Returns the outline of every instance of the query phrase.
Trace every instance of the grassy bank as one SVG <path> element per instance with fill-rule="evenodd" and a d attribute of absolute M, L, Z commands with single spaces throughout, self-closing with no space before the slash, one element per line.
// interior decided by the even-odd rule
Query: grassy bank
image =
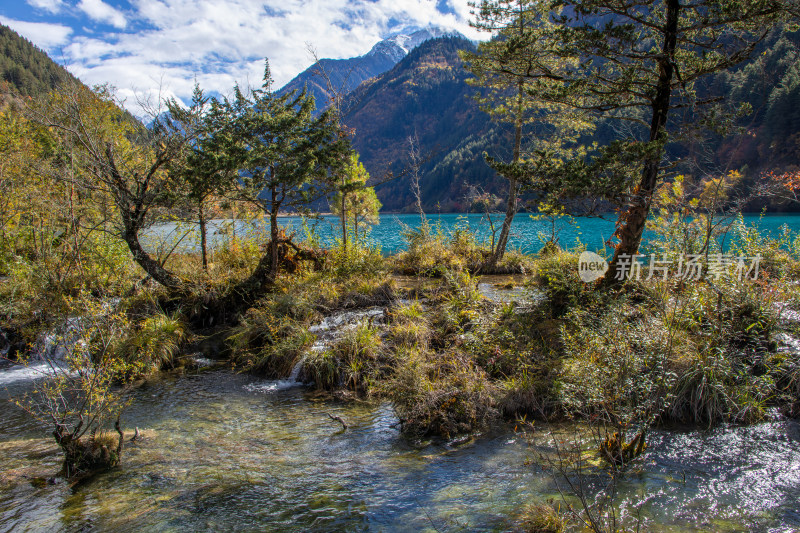
<path fill-rule="evenodd" d="M 43 332 L 55 330 L 68 317 L 90 315 L 98 318 L 94 327 L 108 338 L 107 348 L 118 360 L 113 379 L 119 383 L 184 364 L 186 352 L 207 350 L 208 343 L 235 368 L 275 379 L 286 378 L 299 363 L 299 377 L 318 393 L 344 399 L 367 398 L 391 401 L 406 435 L 413 439 L 456 436 L 480 431 L 496 420 L 521 418 L 602 420 L 623 432 L 655 423 L 716 424 L 723 422 L 752 423 L 772 417 L 778 411 L 792 417 L 800 414 L 800 362 L 781 340 L 800 334 L 800 324 L 785 318 L 800 310 L 800 264 L 796 248 L 741 228 L 734 236 L 734 246 L 763 256 L 758 279 L 741 281 L 732 276 L 691 280 L 644 275 L 608 291 L 578 278 L 578 249 L 566 251 L 551 245 L 535 257 L 509 253 L 501 264 L 501 271 L 524 273 L 522 284 L 530 295 L 525 301 L 492 301 L 479 290 L 481 263 L 488 254 L 466 235 L 410 231 L 407 251 L 387 259 L 368 247 L 329 250 L 322 269 L 305 263 L 292 273 L 282 273 L 258 300 L 230 312 L 237 317 L 228 324 L 216 324 L 207 315 L 214 301 L 224 296 L 255 267 L 260 254 L 254 241 L 238 240 L 215 253 L 211 269 L 197 277 L 189 292 L 176 295 L 138 277 L 132 263 L 120 252 L 114 275 L 101 268 L 110 251 L 98 253 L 94 274 L 55 282 L 38 274 L 36 261 L 10 270 L 10 277 L 0 286 L 6 335 L 15 332 L 18 346 L 34 350 Z M 335 337 L 316 347 L 315 326 L 340 311 L 386 308 L 371 319 L 344 325 Z M 176 254 L 167 260 L 172 270 L 187 278 L 200 270 L 198 257 Z"/>

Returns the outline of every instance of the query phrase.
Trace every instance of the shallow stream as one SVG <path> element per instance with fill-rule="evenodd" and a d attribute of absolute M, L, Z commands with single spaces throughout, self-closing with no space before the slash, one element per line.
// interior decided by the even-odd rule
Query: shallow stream
<path fill-rule="evenodd" d="M 377 402 L 340 403 L 317 398 L 310 389 L 297 382 L 298 364 L 289 379 L 269 381 L 198 361 L 199 371 L 155 376 L 135 389 L 122 423 L 130 437 L 138 427 L 142 440 L 126 444 L 121 467 L 73 487 L 55 477 L 61 458 L 48 429 L 4 399 L 17 398 L 33 388 L 51 367 L 39 360 L 26 367 L 2 367 L 0 375 L 0 533 L 8 531 L 398 531 L 511 531 L 526 504 L 561 498 L 551 475 L 537 465 L 538 450 L 511 425 L 498 424 L 492 432 L 461 443 L 428 443 L 412 445 L 400 435 L 391 405 Z M 641 519 L 644 531 L 800 531 L 800 423 L 783 420 L 747 427 L 722 427 L 711 430 L 657 430 L 651 436 L 648 451 L 627 474 L 614 504 L 628 526 Z M 382 321 L 383 307 L 335 313 L 310 329 L 318 338 L 312 349 L 322 349 L 359 320 Z M 513 277 L 485 277 L 481 278 L 478 290 L 494 302 L 527 302 L 538 296 L 517 286 Z M 546 444 L 549 429 L 569 435 L 580 431 L 576 426 L 553 428 L 535 426 L 535 442 Z M 328 415 L 341 417 L 349 426 L 346 431 Z"/>
<path fill-rule="evenodd" d="M 53 476 L 59 466 L 59 455 L 46 430 L 9 403 L 0 413 L 0 531 L 266 531 L 442 531 L 509 530 L 524 503 L 558 496 L 550 475 L 525 461 L 536 454 L 510 426 L 461 445 L 433 444 L 413 447 L 400 436 L 391 406 L 383 403 L 340 404 L 314 399 L 305 387 L 273 388 L 264 380 L 218 368 L 187 375 L 162 375 L 141 385 L 123 421 L 130 434 L 137 426 L 145 439 L 126 445 L 122 467 L 73 488 L 58 479 L 55 484 L 34 482 L 34 478 Z M 618 503 L 622 512 L 631 516 L 639 505 L 648 530 L 785 531 L 800 527 L 800 425 L 789 420 L 742 428 L 721 428 L 710 431 L 662 431 L 655 433 L 640 466 L 629 472 Z M 17 373 L 17 379 L 5 382 L 5 395 L 17 396 L 32 385 L 31 379 Z M 340 416 L 351 426 L 345 432 L 327 413 Z"/>

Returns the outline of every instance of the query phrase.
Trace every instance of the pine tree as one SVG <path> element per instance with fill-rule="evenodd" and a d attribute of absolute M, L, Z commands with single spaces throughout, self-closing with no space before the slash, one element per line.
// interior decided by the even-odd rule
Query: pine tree
<path fill-rule="evenodd" d="M 187 138 L 184 154 L 172 162 L 170 169 L 179 184 L 189 209 L 195 213 L 200 232 L 202 265 L 204 270 L 208 270 L 207 223 L 210 217 L 210 205 L 212 198 L 222 196 L 234 189 L 237 174 L 224 160 L 225 155 L 220 153 L 221 131 L 228 122 L 229 118 L 218 101 L 207 98 L 197 84 L 193 92 L 191 105 L 186 109 L 173 99 L 168 102 L 169 115 L 166 120 L 168 128 L 174 131 L 175 135 Z"/>
<path fill-rule="evenodd" d="M 543 53 L 562 60 L 563 71 L 552 71 L 549 61 L 540 61 L 524 76 L 533 82 L 527 86 L 528 93 L 540 100 L 631 122 L 634 126 L 627 138 L 610 143 L 588 162 L 569 162 L 552 172 L 553 181 L 574 196 L 600 194 L 622 202 L 615 235 L 618 240 L 605 282 L 613 281 L 621 254 L 637 254 L 650 209 L 653 194 L 665 175 L 665 148 L 690 121 L 697 121 L 697 114 L 685 113 L 683 122 L 673 111 L 677 109 L 698 110 L 704 102 L 697 97 L 695 86 L 710 75 L 729 69 L 745 60 L 776 22 L 785 17 L 784 4 L 778 0 L 700 0 L 696 2 L 628 0 L 556 0 L 549 5 L 553 12 L 541 16 L 536 24 L 531 24 L 531 35 L 520 51 L 510 50 L 511 55 Z M 540 161 L 541 166 L 553 168 L 552 162 Z"/>
<path fill-rule="evenodd" d="M 273 82 L 267 61 L 262 86 L 245 94 L 236 86 L 234 101 L 224 101 L 225 115 L 231 117 L 229 123 L 217 133 L 219 143 L 216 149 L 225 166 L 237 170 L 242 185 L 240 197 L 258 206 L 270 219 L 270 239 L 267 253 L 247 283 L 258 284 L 265 278 L 271 279 L 277 274 L 279 266 L 278 244 L 287 244 L 280 236 L 278 216 L 284 209 L 302 210 L 311 202 L 324 194 L 326 185 L 345 165 L 350 149 L 349 143 L 338 127 L 331 111 L 326 111 L 313 118 L 314 100 L 303 91 L 299 94 L 292 92 L 278 96 L 272 89 Z"/>
<path fill-rule="evenodd" d="M 476 77 L 467 81 L 482 88 L 489 94 L 478 93 L 477 97 L 482 109 L 498 120 L 513 123 L 513 146 L 510 164 L 499 163 L 494 157 L 487 157 L 489 164 L 509 181 L 505 218 L 498 238 L 487 266 L 494 267 L 504 255 L 522 183 L 513 169 L 530 153 L 545 150 L 563 157 L 575 157 L 574 141 L 578 135 L 589 130 L 591 126 L 584 114 L 564 106 L 531 98 L 527 90 L 532 81 L 531 74 L 545 68 L 550 72 L 563 71 L 565 61 L 575 65 L 575 58 L 560 57 L 552 53 L 552 47 L 543 42 L 529 43 L 529 39 L 542 39 L 543 33 L 537 24 L 543 24 L 551 30 L 555 27 L 546 17 L 549 8 L 537 0 L 488 0 L 481 3 L 472 26 L 480 30 L 495 33 L 492 40 L 480 43 L 476 52 L 461 52 L 466 68 Z M 529 130 L 523 147 L 523 128 L 527 125 Z"/>

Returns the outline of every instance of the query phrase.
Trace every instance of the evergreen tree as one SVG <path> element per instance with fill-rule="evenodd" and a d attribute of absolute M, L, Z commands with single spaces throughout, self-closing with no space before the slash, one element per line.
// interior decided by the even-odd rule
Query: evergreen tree
<path fill-rule="evenodd" d="M 551 12 L 541 15 L 536 23 L 529 26 L 530 35 L 521 50 L 508 49 L 509 56 L 542 54 L 562 60 L 563 71 L 552 71 L 551 60 L 537 62 L 525 76 L 533 82 L 526 89 L 533 97 L 546 102 L 594 112 L 601 116 L 630 121 L 633 125 L 626 138 L 609 143 L 588 161 L 571 161 L 559 166 L 543 158 L 529 168 L 551 168 L 550 176 L 538 184 L 553 189 L 560 188 L 572 196 L 600 194 L 622 204 L 614 236 L 619 240 L 605 281 L 613 281 L 620 256 L 637 254 L 655 190 L 665 176 L 665 148 L 690 121 L 697 121 L 697 115 L 683 114 L 684 122 L 672 112 L 677 109 L 698 109 L 704 102 L 697 97 L 697 84 L 712 74 L 727 70 L 745 60 L 774 24 L 785 16 L 784 5 L 779 0 L 702 0 L 685 4 L 679 0 L 642 1 L 612 0 L 556 0 L 550 3 Z"/>
<path fill-rule="evenodd" d="M 230 119 L 224 107 L 216 100 L 210 100 L 199 87 L 195 86 L 191 105 L 186 109 L 173 99 L 168 102 L 169 116 L 167 120 L 168 127 L 174 131 L 176 135 L 192 140 L 186 143 L 184 155 L 172 162 L 171 169 L 180 185 L 189 209 L 195 213 L 200 232 L 202 265 L 204 269 L 208 270 L 207 231 L 207 222 L 211 216 L 210 205 L 213 198 L 223 196 L 234 189 L 238 175 L 228 162 L 223 150 L 224 142 L 223 128 L 228 124 Z"/>
<path fill-rule="evenodd" d="M 9 28 L 0 23 L 0 81 L 7 81 L 14 93 L 22 96 L 33 97 L 44 95 L 66 81 L 77 82 L 65 69 L 54 62 L 41 50 Z"/>
<path fill-rule="evenodd" d="M 563 71 L 565 62 L 575 65 L 577 59 L 560 57 L 551 53 L 551 48 L 543 43 L 527 43 L 528 38 L 542 38 L 542 31 L 531 31 L 530 25 L 543 24 L 551 30 L 555 27 L 546 17 L 549 7 L 536 0 L 494 0 L 482 2 L 472 25 L 478 29 L 495 33 L 492 40 L 480 43 L 476 52 L 465 51 L 461 52 L 466 68 L 476 77 L 467 81 L 487 90 L 488 95 L 478 94 L 477 98 L 483 110 L 496 119 L 513 123 L 513 143 L 511 168 L 517 167 L 527 154 L 547 150 L 562 157 L 575 157 L 573 142 L 577 135 L 588 130 L 590 126 L 583 114 L 565 106 L 529 98 L 526 88 L 531 82 L 530 74 L 544 68 L 553 73 Z M 517 205 L 521 184 L 513 170 L 503 176 L 509 181 L 505 218 L 488 266 L 494 267 L 504 254 Z M 496 163 L 495 157 L 487 157 L 488 162 L 502 174 L 506 165 Z M 528 138 L 523 147 L 523 128 L 529 124 Z"/>
<path fill-rule="evenodd" d="M 242 198 L 257 205 L 270 219 L 270 239 L 267 252 L 248 282 L 256 284 L 277 274 L 279 266 L 278 244 L 288 244 L 281 237 L 278 224 L 278 214 L 286 210 L 300 210 L 325 193 L 327 184 L 345 165 L 350 149 L 349 143 L 338 127 L 331 111 L 327 111 L 313 118 L 314 100 L 303 91 L 299 94 L 292 92 L 278 96 L 273 91 L 273 82 L 267 61 L 262 86 L 246 95 L 236 86 L 234 101 L 224 101 L 225 116 L 231 117 L 228 124 L 217 132 L 218 143 L 215 148 L 224 165 L 238 171 L 241 187 L 240 194 Z"/>

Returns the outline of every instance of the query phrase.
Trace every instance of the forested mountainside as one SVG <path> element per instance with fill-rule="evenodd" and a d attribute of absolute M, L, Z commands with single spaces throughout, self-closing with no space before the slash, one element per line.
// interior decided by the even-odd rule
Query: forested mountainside
<path fill-rule="evenodd" d="M 457 51 L 474 49 L 474 45 L 464 38 L 449 37 L 426 41 L 388 72 L 361 85 L 346 98 L 343 107 L 345 124 L 354 130 L 354 146 L 376 183 L 381 183 L 376 189 L 385 210 L 408 210 L 414 201 L 409 185 L 412 165 L 409 156 L 409 138 L 414 138 L 423 160 L 420 167 L 423 202 L 427 209 L 460 210 L 465 208 L 465 197 L 470 185 L 479 185 L 490 190 L 497 182 L 494 172 L 483 162 L 482 152 L 500 141 L 496 128 L 479 108 L 472 97 L 476 90 L 466 84 L 467 75 Z M 394 179 L 386 181 L 390 174 Z"/>
<path fill-rule="evenodd" d="M 736 70 L 718 76 L 712 92 L 724 95 L 731 103 L 747 102 L 754 111 L 739 121 L 741 131 L 719 140 L 714 144 L 716 165 L 734 168 L 746 167 L 759 171 L 800 165 L 800 32 L 776 31 L 760 48 L 753 58 Z"/>
<path fill-rule="evenodd" d="M 334 85 L 353 89 L 344 97 L 344 123 L 353 130 L 354 145 L 374 181 L 385 210 L 398 211 L 409 210 L 414 202 L 409 182 L 412 169 L 409 157 L 409 138 L 414 138 L 422 160 L 419 166 L 423 203 L 427 210 L 461 211 L 469 208 L 471 197 L 482 192 L 499 193 L 504 182 L 486 165 L 482 152 L 507 158 L 512 134 L 509 125 L 491 121 L 472 99 L 477 89 L 467 84 L 468 77 L 457 51 L 474 49 L 473 43 L 461 37 L 429 38 L 443 32 L 432 28 L 381 40 L 369 53 L 357 58 L 321 61 Z M 777 28 L 746 63 L 713 79 L 702 91 L 709 96 L 724 96 L 731 108 L 747 102 L 753 111 L 739 119 L 733 132 L 680 149 L 695 158 L 681 171 L 718 173 L 741 169 L 750 180 L 767 171 L 794 169 L 800 165 L 800 33 Z M 8 99 L 40 95 L 72 75 L 39 49 L 7 27 L 0 25 L 0 108 Z M 320 107 L 327 105 L 330 96 L 324 82 L 311 66 L 284 87 L 281 92 L 307 85 Z M 611 124 L 601 124 L 596 133 L 600 141 L 612 134 Z M 790 206 L 770 205 L 778 209 Z"/>
<path fill-rule="evenodd" d="M 344 122 L 354 130 L 354 144 L 377 186 L 378 195 L 386 210 L 399 211 L 410 209 L 414 201 L 410 188 L 409 138 L 415 135 L 423 157 L 421 185 L 424 205 L 428 210 L 459 211 L 469 207 L 468 197 L 478 192 L 495 193 L 502 182 L 482 159 L 484 150 L 495 156 L 507 156 L 511 139 L 510 127 L 490 120 L 478 107 L 472 98 L 477 89 L 467 84 L 468 73 L 463 70 L 458 50 L 474 49 L 474 45 L 465 39 L 443 38 L 426 42 L 381 76 L 368 80 L 347 96 L 344 106 Z M 750 180 L 767 171 L 793 169 L 800 165 L 800 33 L 777 29 L 746 63 L 713 79 L 702 91 L 709 96 L 724 96 L 730 110 L 742 103 L 750 103 L 752 112 L 742 117 L 727 135 L 707 138 L 700 145 L 679 147 L 672 151 L 694 156 L 680 171 L 690 173 L 721 173 L 741 169 Z M 614 124 L 600 123 L 595 136 L 602 142 L 613 134 Z M 382 184 L 391 173 L 394 179 Z M 752 204 L 751 208 L 758 209 L 763 204 Z"/>
<path fill-rule="evenodd" d="M 51 90 L 62 81 L 69 78 L 74 79 L 66 69 L 56 63 L 44 52 L 6 26 L 0 24 L 0 94 L 8 98 L 9 94 L 26 97 L 33 97 Z"/>
<path fill-rule="evenodd" d="M 279 90 L 279 95 L 294 90 L 302 90 L 304 86 L 315 98 L 318 110 L 328 107 L 333 95 L 331 90 L 345 94 L 353 90 L 366 80 L 383 73 L 390 69 L 422 42 L 445 35 L 447 31 L 432 27 L 423 29 L 412 29 L 391 36 L 379 42 L 367 53 L 362 56 L 344 59 L 322 59 L 298 75 Z M 330 81 L 331 87 L 327 86 Z"/>

